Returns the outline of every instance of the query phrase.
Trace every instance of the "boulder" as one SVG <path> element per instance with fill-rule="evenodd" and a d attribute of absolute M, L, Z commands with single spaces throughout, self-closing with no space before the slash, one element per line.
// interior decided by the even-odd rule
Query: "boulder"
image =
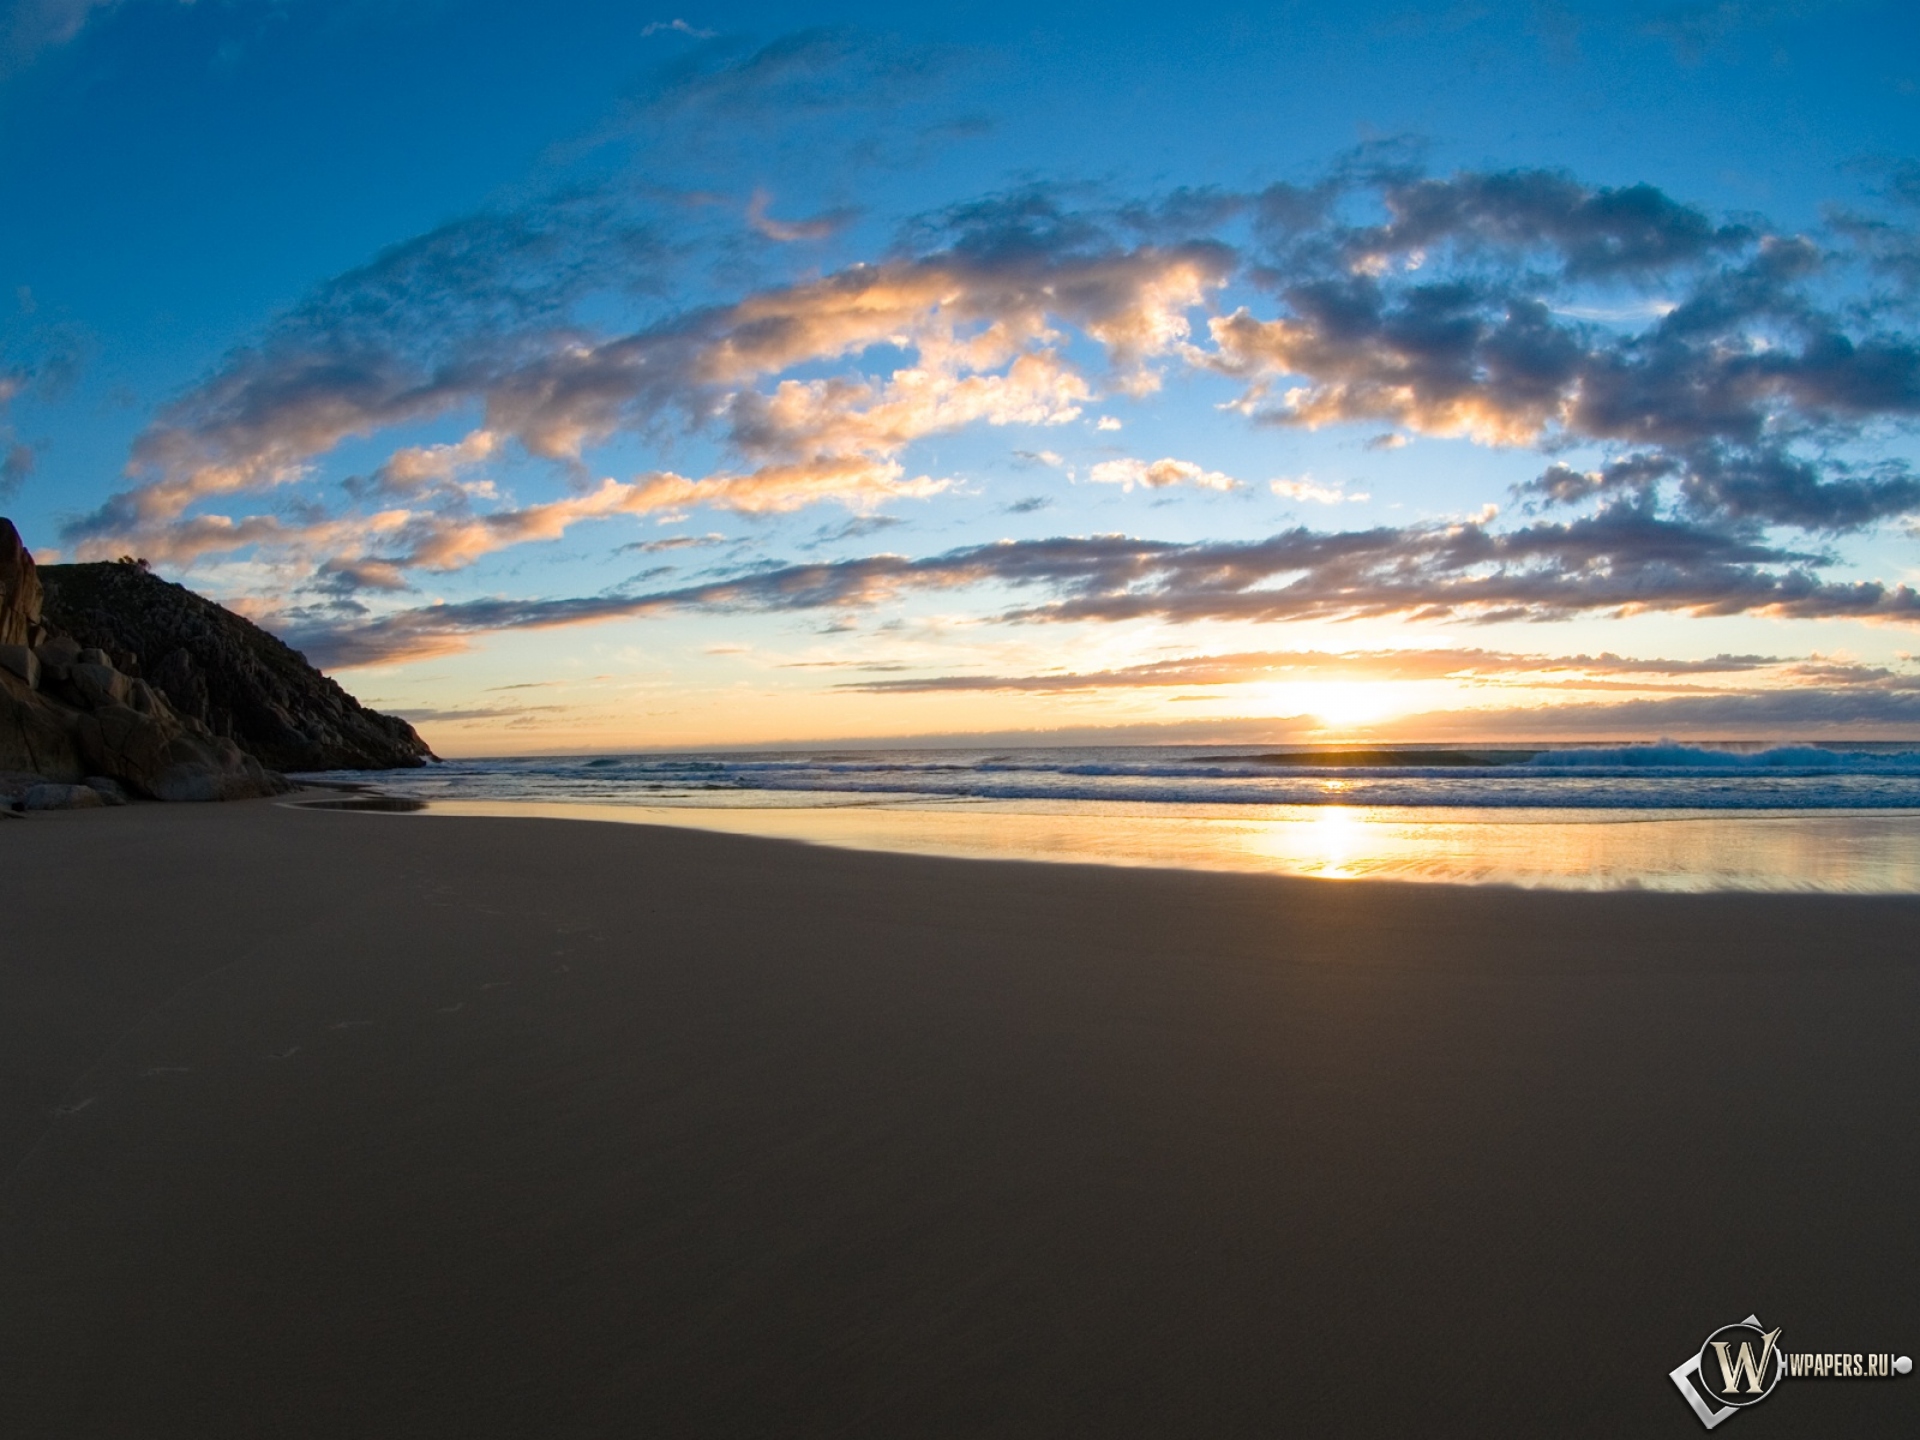
<path fill-rule="evenodd" d="M 101 807 L 106 803 L 99 792 L 85 785 L 44 783 L 28 789 L 23 799 L 23 808 L 30 811 L 90 808 Z"/>
<path fill-rule="evenodd" d="M 24 644 L 0 644 L 0 669 L 4 669 L 25 682 L 29 689 L 38 689 L 41 675 L 41 663 L 37 654 L 32 648 Z"/>
<path fill-rule="evenodd" d="M 35 809 L 126 803 L 128 792 L 147 798 L 173 800 L 225 800 L 283 793 L 290 785 L 226 739 L 211 735 L 202 724 L 175 713 L 153 687 L 99 661 L 101 652 L 50 644 L 39 647 L 63 664 L 47 666 L 49 688 L 40 692 L 8 667 L 0 666 L 0 772 L 29 775 L 38 783 L 16 793 Z M 65 793 L 74 788 L 88 790 L 85 798 Z"/>
<path fill-rule="evenodd" d="M 35 564 L 11 521 L 0 517 L 0 645 L 31 645 L 42 619 L 43 603 L 42 587 Z"/>
<path fill-rule="evenodd" d="M 112 776 L 136 794 L 159 800 L 227 800 L 282 793 L 290 787 L 283 777 L 267 771 L 230 741 L 206 733 L 204 728 L 182 720 L 153 697 L 156 712 L 144 714 L 128 705 L 108 704 L 81 715 L 75 728 L 79 754 L 88 772 Z"/>
<path fill-rule="evenodd" d="M 35 647 L 35 654 L 44 667 L 61 675 L 80 658 L 81 648 L 76 641 L 64 635 L 46 639 Z"/>
<path fill-rule="evenodd" d="M 0 667 L 0 771 L 28 773 L 51 780 L 77 782 L 85 772 L 80 759 L 73 712 L 30 688 L 26 682 L 7 670 Z"/>
<path fill-rule="evenodd" d="M 97 793 L 105 804 L 111 806 L 124 806 L 130 803 L 130 798 L 124 788 L 115 780 L 110 777 L 91 775 L 83 779 L 83 784 Z"/>
<path fill-rule="evenodd" d="M 101 660 L 92 660 L 84 657 L 98 655 L 99 651 L 83 652 L 81 661 L 69 667 L 64 681 L 79 693 L 85 705 L 91 708 L 128 705 L 132 691 L 132 680 Z"/>

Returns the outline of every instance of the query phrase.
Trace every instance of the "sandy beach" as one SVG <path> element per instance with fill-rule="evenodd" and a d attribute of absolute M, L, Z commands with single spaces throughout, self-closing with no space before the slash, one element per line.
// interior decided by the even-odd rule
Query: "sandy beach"
<path fill-rule="evenodd" d="M 357 814 L 254 802 L 49 815 L 0 824 L 0 1434 L 23 1437 L 1685 1435 L 1699 1430 L 1666 1376 L 1717 1327 L 1756 1311 L 1789 1348 L 1918 1351 L 1920 899 L 1564 893 L 921 858 L 682 830 L 553 820 Z M 1727 1434 L 1913 1434 L 1920 1376 L 1901 1380 L 1784 1387 Z"/>

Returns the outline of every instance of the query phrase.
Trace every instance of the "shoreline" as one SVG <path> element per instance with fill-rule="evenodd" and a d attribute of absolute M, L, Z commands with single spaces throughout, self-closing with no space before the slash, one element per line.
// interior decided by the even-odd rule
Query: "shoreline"
<path fill-rule="evenodd" d="M 806 803 L 826 792 L 768 792 L 784 804 L 651 803 L 643 801 L 423 799 L 377 793 L 341 800 L 285 800 L 281 803 L 363 811 L 417 812 L 420 818 L 483 817 L 649 825 L 798 841 L 868 853 L 1292 876 L 1313 879 L 1599 891 L 1650 890 L 1690 893 L 1920 894 L 1920 810 L 1691 810 L 1252 805 L 1181 806 L 1119 799 L 1050 801 L 847 794 L 842 803 Z"/>
<path fill-rule="evenodd" d="M 379 817 L 249 802 L 56 815 L 2 830 L 12 936 L 0 982 L 0 1424 L 10 1433 L 193 1436 L 769 1434 L 1682 1434 L 1695 1423 L 1665 1376 L 1715 1327 L 1757 1309 L 1791 1349 L 1911 1349 L 1920 1155 L 1904 1140 L 1920 1089 L 1913 898 L 1594 894 L 931 859 L 644 826 Z M 1786 1389 L 1742 1425 L 1867 1435 L 1908 1433 L 1920 1391 L 1899 1383 Z"/>

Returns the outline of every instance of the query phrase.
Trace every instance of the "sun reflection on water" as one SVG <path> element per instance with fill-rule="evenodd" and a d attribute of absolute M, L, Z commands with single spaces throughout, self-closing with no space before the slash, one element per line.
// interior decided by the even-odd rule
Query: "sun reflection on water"
<path fill-rule="evenodd" d="M 1817 890 L 1862 893 L 1920 893 L 1920 812 L 1826 813 L 1795 812 L 1481 811 L 1345 806 L 1181 806 L 1082 801 L 942 801 L 840 797 L 839 803 L 682 807 L 656 805 L 432 800 L 428 814 L 542 816 L 690 827 L 856 848 L 949 856 L 1264 872 L 1328 879 L 1510 884 L 1572 889 Z"/>

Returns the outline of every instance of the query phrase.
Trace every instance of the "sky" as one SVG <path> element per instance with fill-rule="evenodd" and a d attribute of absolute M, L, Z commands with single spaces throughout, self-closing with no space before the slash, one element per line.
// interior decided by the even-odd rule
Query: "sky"
<path fill-rule="evenodd" d="M 1920 21 L 1912 6 L 1819 0 L 1248 7 L 511 4 L 487 0 L 0 0 L 0 502 L 42 561 L 136 558 L 283 636 L 368 703 L 408 716 L 442 756 L 867 742 L 1105 743 L 1332 738 L 1920 738 Z"/>

